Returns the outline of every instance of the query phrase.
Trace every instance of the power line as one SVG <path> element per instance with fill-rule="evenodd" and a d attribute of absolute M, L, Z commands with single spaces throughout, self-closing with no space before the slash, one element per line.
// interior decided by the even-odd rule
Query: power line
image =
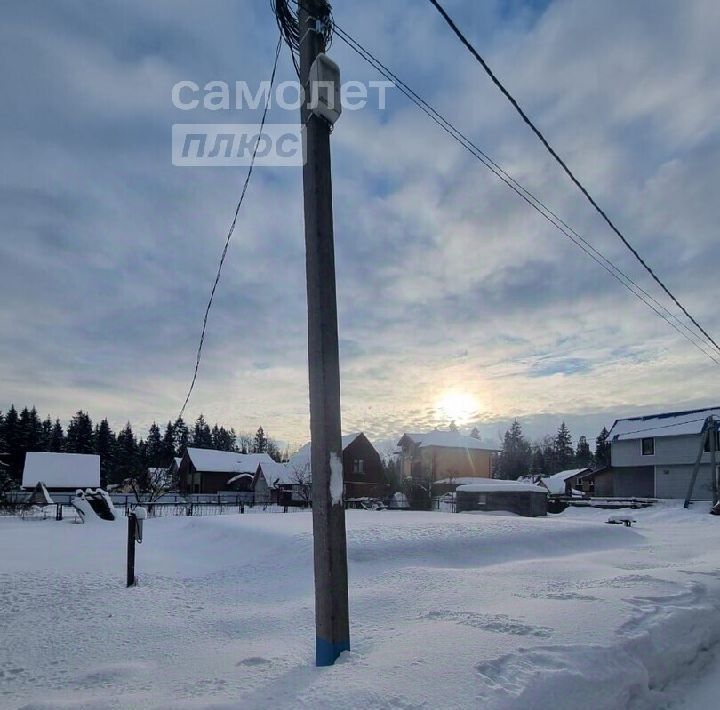
<path fill-rule="evenodd" d="M 559 217 L 540 200 L 513 178 L 471 141 L 371 53 L 334 22 L 334 29 L 341 40 L 386 78 L 394 83 L 401 92 L 414 103 L 448 134 L 465 148 L 521 198 L 581 249 L 627 289 L 631 293 L 716 364 L 720 364 L 713 352 L 704 349 L 705 341 L 635 282 Z"/>
<path fill-rule="evenodd" d="M 234 216 L 228 231 L 215 278 L 204 315 L 202 329 L 197 351 L 193 377 L 184 402 L 177 419 L 183 416 L 196 382 L 198 374 L 206 332 L 209 313 L 212 305 L 232 236 L 236 227 L 239 211 L 243 203 L 253 171 L 260 141 L 270 104 L 270 95 L 275 79 L 283 39 L 280 35 L 277 43 L 267 99 L 264 107 L 258 133 L 258 139 L 255 144 L 248 169 L 237 205 L 235 209 Z"/>
<path fill-rule="evenodd" d="M 428 0 L 435 7 L 462 43 L 481 65 L 492 81 L 509 101 L 530 128 L 576 186 L 639 262 L 692 323 L 699 329 L 720 353 L 720 346 L 678 300 L 631 244 L 606 213 L 597 203 L 584 186 L 552 147 L 544 136 L 493 72 L 487 63 L 453 21 L 438 0 Z"/>
<path fill-rule="evenodd" d="M 292 59 L 296 72 L 300 76 L 299 58 L 300 44 L 303 38 L 301 34 L 298 17 L 296 13 L 289 6 L 289 0 L 271 0 L 271 8 L 275 16 L 278 27 L 284 40 L 290 49 Z M 320 27 L 312 31 L 319 31 L 322 35 L 326 50 L 330 48 L 332 41 L 332 31 L 331 6 L 327 1 L 317 3 L 315 8 L 311 11 L 303 5 L 311 16 L 318 15 L 314 18 L 320 22 Z M 297 0 L 291 0 L 295 5 L 299 7 Z"/>

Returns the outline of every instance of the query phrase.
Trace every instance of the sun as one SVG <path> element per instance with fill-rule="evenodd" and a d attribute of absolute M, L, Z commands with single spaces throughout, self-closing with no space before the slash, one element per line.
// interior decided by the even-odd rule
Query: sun
<path fill-rule="evenodd" d="M 454 391 L 449 391 L 444 393 L 436 403 L 436 409 L 441 418 L 453 421 L 459 424 L 468 423 L 474 419 L 479 409 L 479 401 L 471 394 L 466 392 Z"/>

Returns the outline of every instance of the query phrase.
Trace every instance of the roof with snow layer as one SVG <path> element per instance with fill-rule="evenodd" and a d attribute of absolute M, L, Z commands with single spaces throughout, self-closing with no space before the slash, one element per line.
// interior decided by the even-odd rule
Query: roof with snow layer
<path fill-rule="evenodd" d="M 457 492 L 495 493 L 516 492 L 521 492 L 542 493 L 547 494 L 546 490 L 539 486 L 528 483 L 524 483 L 512 480 L 496 479 L 478 479 L 478 482 L 459 486 Z"/>
<path fill-rule="evenodd" d="M 245 454 L 207 449 L 188 448 L 187 453 L 196 470 L 205 472 L 244 473 L 254 474 L 261 463 L 272 462 L 271 458 L 267 453 L 251 454 Z"/>
<path fill-rule="evenodd" d="M 561 495 L 565 493 L 566 485 L 567 480 L 585 473 L 591 470 L 587 468 L 570 469 L 562 471 L 547 477 L 542 477 L 538 483 L 546 487 L 551 494 L 556 495 Z"/>
<path fill-rule="evenodd" d="M 461 434 L 455 431 L 434 430 L 426 433 L 405 433 L 401 439 L 407 437 L 421 448 L 433 446 L 451 448 L 474 449 L 492 451 L 496 449 L 489 449 L 479 440 L 473 437 Z"/>
<path fill-rule="evenodd" d="M 297 478 L 294 474 L 294 470 L 289 468 L 288 465 L 273 461 L 271 462 L 264 462 L 259 465 L 258 470 L 258 474 L 262 474 L 268 486 L 273 487 L 278 484 L 285 485 L 298 483 Z"/>
<path fill-rule="evenodd" d="M 92 454 L 85 454 L 50 452 L 27 452 L 23 471 L 22 488 L 34 488 L 38 482 L 43 482 L 48 489 L 61 488 L 96 488 L 100 486 L 100 456 Z"/>
<path fill-rule="evenodd" d="M 665 437 L 685 435 L 696 435 L 700 433 L 708 416 L 714 415 L 720 419 L 720 407 L 709 408 L 657 414 L 616 420 L 611 428 L 608 438 L 610 440 L 629 440 L 650 437 Z"/>
<path fill-rule="evenodd" d="M 290 470 L 299 470 L 307 467 L 309 471 L 311 456 L 311 445 L 309 441 L 299 449 L 290 459 L 287 465 Z M 343 451 L 362 434 L 358 432 L 342 436 L 341 441 L 341 445 Z"/>

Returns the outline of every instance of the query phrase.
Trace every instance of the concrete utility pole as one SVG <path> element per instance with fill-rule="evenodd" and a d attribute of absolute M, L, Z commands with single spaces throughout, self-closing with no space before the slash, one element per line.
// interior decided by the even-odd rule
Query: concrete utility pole
<path fill-rule="evenodd" d="M 311 448 L 316 630 L 316 666 L 332 665 L 338 656 L 350 647 L 345 516 L 342 494 L 342 465 L 339 361 L 333 230 L 330 140 L 330 126 L 325 120 L 309 110 L 307 104 L 312 92 L 308 85 L 311 67 L 317 56 L 325 50 L 323 35 L 317 31 L 315 16 L 319 16 L 320 0 L 303 0 L 299 5 L 300 57 L 300 79 L 305 91 L 305 100 L 301 109 L 301 123 L 305 131 L 306 148 L 303 172 L 308 310 L 308 336 Z"/>

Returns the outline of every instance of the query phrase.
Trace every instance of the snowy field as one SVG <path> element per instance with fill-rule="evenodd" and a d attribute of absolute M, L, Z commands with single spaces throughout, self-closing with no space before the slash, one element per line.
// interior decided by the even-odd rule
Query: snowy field
<path fill-rule="evenodd" d="M 314 668 L 314 640 L 311 520 L 310 513 L 153 519 L 146 522 L 145 540 L 137 551 L 138 588 L 124 589 L 126 522 L 89 524 L 0 518 L 0 708 L 411 708 L 710 708 L 720 706 L 720 528 L 720 520 L 706 514 L 706 504 L 688 512 L 677 506 L 666 505 L 632 513 L 639 523 L 632 529 L 604 524 L 609 511 L 577 510 L 539 520 L 502 515 L 348 511 L 352 649 L 333 668 Z"/>

